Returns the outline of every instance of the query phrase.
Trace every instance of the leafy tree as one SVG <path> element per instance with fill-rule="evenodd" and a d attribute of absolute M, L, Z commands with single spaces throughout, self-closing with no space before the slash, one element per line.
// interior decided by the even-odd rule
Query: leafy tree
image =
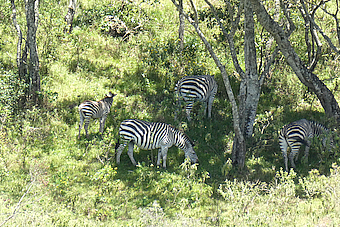
<path fill-rule="evenodd" d="M 233 164 L 243 169 L 245 163 L 246 149 L 246 140 L 252 136 L 255 119 L 262 85 L 265 75 L 268 73 L 270 65 L 272 64 L 277 53 L 276 49 L 271 56 L 267 54 L 267 60 L 263 67 L 264 69 L 260 75 L 258 72 L 255 42 L 254 21 L 251 6 L 248 1 L 241 1 L 236 12 L 235 7 L 236 4 L 226 3 L 227 10 L 221 15 L 228 18 L 232 25 L 227 32 L 227 24 L 223 24 L 215 7 L 207 0 L 204 1 L 207 3 L 223 34 L 223 39 L 228 43 L 230 52 L 236 72 L 240 75 L 241 79 L 240 88 L 238 96 L 238 105 L 236 100 L 226 71 L 221 61 L 215 53 L 212 47 L 199 27 L 199 22 L 194 3 L 190 0 L 191 6 L 194 12 L 194 20 L 189 15 L 184 14 L 186 18 L 195 29 L 197 33 L 205 45 L 220 71 L 224 82 L 229 99 L 232 105 L 233 119 L 235 135 L 233 145 L 232 156 Z M 237 30 L 240 24 L 241 12 L 244 12 L 244 48 L 245 72 L 240 66 L 236 51 L 234 39 Z M 182 8 L 175 0 L 171 0 L 181 13 Z"/>
<path fill-rule="evenodd" d="M 303 0 L 299 1 L 300 4 L 296 3 L 279 1 L 289 24 L 288 29 L 284 30 L 284 26 L 280 26 L 268 13 L 263 4 L 258 0 L 251 0 L 252 6 L 258 20 L 261 24 L 274 38 L 280 50 L 285 57 L 286 60 L 301 82 L 317 95 L 318 98 L 325 111 L 326 115 L 335 119 L 340 123 L 340 108 L 333 94 L 327 87 L 318 77 L 313 71 L 319 58 L 320 46 L 320 42 L 317 36 L 316 30 L 323 35 L 325 39 L 338 54 L 339 50 L 332 44 L 331 40 L 327 37 L 316 23 L 313 17 L 317 8 L 327 1 L 321 1 L 318 7 L 314 8 L 314 12 L 310 14 L 307 9 L 305 2 Z M 317 46 L 318 51 L 316 53 L 314 58 L 309 57 L 310 66 L 308 68 L 306 64 L 297 53 L 292 46 L 291 42 L 289 41 L 289 37 L 296 27 L 289 13 L 289 8 L 293 7 L 293 6 L 299 9 L 305 21 L 306 33 L 311 32 L 313 39 Z M 308 36 L 305 34 L 307 46 L 310 46 Z M 311 56 L 311 51 L 309 51 L 309 56 Z"/>

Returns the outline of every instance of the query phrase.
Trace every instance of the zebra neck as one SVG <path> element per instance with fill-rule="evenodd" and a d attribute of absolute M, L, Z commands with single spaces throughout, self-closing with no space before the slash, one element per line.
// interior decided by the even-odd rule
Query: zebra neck
<path fill-rule="evenodd" d="M 187 143 L 185 135 L 181 132 L 177 130 L 174 130 L 174 142 L 175 146 L 176 146 L 181 149 L 187 148 L 186 147 L 186 141 Z"/>

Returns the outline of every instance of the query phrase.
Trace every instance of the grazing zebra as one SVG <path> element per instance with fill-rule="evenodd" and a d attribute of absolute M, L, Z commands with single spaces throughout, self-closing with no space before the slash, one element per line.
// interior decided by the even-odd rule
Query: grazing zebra
<path fill-rule="evenodd" d="M 99 101 L 85 101 L 79 105 L 79 112 L 80 116 L 79 131 L 78 139 L 80 139 L 80 133 L 84 122 L 85 120 L 85 126 L 84 126 L 86 133 L 87 139 L 88 137 L 88 127 L 91 118 L 100 118 L 100 127 L 99 132 L 102 133 L 104 128 L 105 121 L 110 110 L 112 104 L 113 98 L 117 94 L 112 94 L 110 91 L 109 94 L 103 99 Z"/>
<path fill-rule="evenodd" d="M 304 119 L 299 120 L 291 123 L 287 125 L 282 128 L 279 134 L 279 142 L 282 153 L 284 158 L 285 166 L 286 171 L 288 172 L 288 165 L 287 150 L 289 146 L 292 149 L 289 155 L 289 159 L 293 168 L 295 168 L 294 157 L 296 162 L 297 161 L 300 145 L 306 145 L 305 152 L 305 157 L 307 161 L 308 159 L 309 151 L 311 143 L 311 139 L 314 137 L 318 137 L 319 135 L 328 133 L 328 129 L 324 126 L 317 122 L 311 121 Z M 321 141 L 325 147 L 327 137 L 326 137 Z M 330 145 L 332 146 L 333 142 L 331 137 Z"/>
<path fill-rule="evenodd" d="M 185 151 L 184 152 L 186 157 L 190 157 L 189 158 L 193 164 L 198 162 L 198 158 L 193 148 L 193 144 L 187 135 L 176 129 L 170 125 L 164 123 L 156 122 L 149 122 L 133 119 L 128 120 L 124 120 L 120 125 L 119 131 L 119 135 L 123 142 L 124 143 L 119 144 L 119 140 L 116 146 L 116 160 L 118 165 L 120 162 L 120 157 L 122 152 L 128 143 L 128 155 L 133 165 L 136 165 L 136 162 L 133 156 L 133 151 L 135 143 L 140 149 L 150 150 L 159 148 L 157 163 L 158 167 L 162 158 L 163 160 L 163 167 L 166 168 L 166 161 L 168 148 L 172 147 L 174 145 Z"/>
<path fill-rule="evenodd" d="M 178 81 L 175 88 L 176 93 L 178 97 L 178 108 L 180 108 L 181 102 L 182 97 L 187 104 L 186 107 L 186 113 L 188 121 L 191 121 L 190 114 L 192 107 L 193 109 L 193 104 L 197 101 L 204 102 L 204 115 L 206 115 L 206 111 L 208 108 L 208 117 L 211 118 L 211 112 L 212 106 L 217 90 L 218 86 L 213 76 L 207 75 L 202 75 L 200 76 L 187 76 Z M 175 118 L 175 120 L 177 116 L 177 112 Z"/>

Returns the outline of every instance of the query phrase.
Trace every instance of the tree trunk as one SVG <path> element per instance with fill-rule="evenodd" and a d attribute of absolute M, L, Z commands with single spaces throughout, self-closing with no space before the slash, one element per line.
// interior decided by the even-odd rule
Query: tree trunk
<path fill-rule="evenodd" d="M 245 139 L 249 138 L 252 136 L 255 119 L 260 95 L 261 87 L 257 70 L 256 51 L 255 45 L 254 30 L 254 24 L 253 13 L 251 5 L 248 1 L 244 1 L 244 13 L 245 17 L 244 24 L 244 45 L 245 67 L 245 74 L 241 81 L 239 94 L 238 98 L 239 100 L 240 128 Z M 242 168 L 245 162 L 246 148 L 245 140 L 241 145 L 239 138 L 235 137 L 234 140 L 232 154 L 232 159 L 238 166 Z"/>
<path fill-rule="evenodd" d="M 21 29 L 18 23 L 17 24 L 16 13 L 16 7 L 14 1 L 15 0 L 11 0 L 12 10 L 12 16 L 13 24 L 17 31 L 18 40 L 17 47 L 17 55 L 16 60 L 20 78 L 24 78 L 26 74 L 24 70 L 23 63 L 21 56 L 22 40 L 23 39 Z"/>
<path fill-rule="evenodd" d="M 184 25 L 185 25 L 184 21 L 185 19 L 183 13 L 183 0 L 179 0 L 179 8 L 180 6 L 179 13 L 179 23 L 180 21 L 179 30 L 179 35 L 180 47 L 181 51 L 183 50 L 184 46 Z"/>
<path fill-rule="evenodd" d="M 249 0 L 252 4 L 254 12 L 256 13 L 258 20 L 261 24 L 274 38 L 286 60 L 300 80 L 307 87 L 316 94 L 328 117 L 334 117 L 340 123 L 340 109 L 338 104 L 332 93 L 320 79 L 308 69 L 292 47 L 287 35 L 281 27 L 273 20 L 259 0 Z"/>
<path fill-rule="evenodd" d="M 16 7 L 14 1 L 15 0 L 11 0 L 12 10 L 12 16 L 13 24 L 16 29 L 18 38 L 17 49 L 17 55 L 16 59 L 18 70 L 19 77 L 21 81 L 27 84 L 29 84 L 29 79 L 27 75 L 27 41 L 25 42 L 25 46 L 22 52 L 22 42 L 23 38 L 21 29 L 18 23 L 17 24 L 16 13 Z M 27 101 L 28 93 L 27 89 L 24 92 L 25 95 L 21 96 L 19 101 L 18 106 L 23 107 Z"/>
<path fill-rule="evenodd" d="M 73 21 L 76 10 L 76 0 L 70 0 L 68 8 L 68 11 L 65 17 L 64 18 L 65 22 L 67 23 L 67 27 L 65 28 L 64 29 L 64 33 L 71 33 L 73 29 Z"/>
<path fill-rule="evenodd" d="M 38 10 L 39 0 L 28 0 L 26 4 L 26 10 L 27 30 L 27 34 L 28 48 L 30 53 L 29 70 L 30 79 L 29 90 L 29 98 L 34 104 L 38 104 L 38 99 L 40 91 L 40 86 L 39 63 L 38 52 L 37 50 L 36 35 L 38 20 Z"/>

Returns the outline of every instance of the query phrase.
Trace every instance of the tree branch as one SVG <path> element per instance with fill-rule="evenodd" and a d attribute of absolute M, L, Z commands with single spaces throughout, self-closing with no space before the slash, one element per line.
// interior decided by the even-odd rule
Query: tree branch
<path fill-rule="evenodd" d="M 28 194 L 32 187 L 34 182 L 35 182 L 35 178 L 33 178 L 33 179 L 30 183 L 28 188 L 24 194 L 22 196 L 16 206 L 12 214 L 3 221 L 0 225 L 0 227 L 7 223 L 10 219 L 14 217 L 19 210 L 22 202 L 25 196 Z"/>
<path fill-rule="evenodd" d="M 337 15 L 339 12 L 339 0 L 336 0 L 336 10 L 335 14 L 333 14 L 329 12 L 324 8 L 321 8 L 325 13 L 333 17 L 336 23 L 336 27 L 337 35 L 339 45 L 340 47 L 340 23 L 338 17 L 337 19 Z M 318 31 L 322 34 L 325 39 L 329 44 L 331 48 L 339 54 L 340 54 L 340 50 L 334 45 L 329 37 L 324 34 L 320 28 L 318 28 Z M 324 3 L 328 2 L 329 1 L 325 1 Z"/>
<path fill-rule="evenodd" d="M 234 33 L 235 35 L 235 30 L 239 21 L 240 16 L 239 11 L 240 13 L 240 9 L 238 10 L 238 14 L 235 20 L 234 22 L 233 20 L 232 30 L 229 34 L 221 22 L 221 20 L 218 15 L 214 6 L 207 0 L 204 1 L 209 5 L 209 6 L 215 17 L 223 34 L 226 38 L 228 42 L 234 66 L 237 72 L 240 76 L 241 78 L 245 78 L 245 73 L 240 66 L 237 56 L 235 46 L 233 39 Z"/>

